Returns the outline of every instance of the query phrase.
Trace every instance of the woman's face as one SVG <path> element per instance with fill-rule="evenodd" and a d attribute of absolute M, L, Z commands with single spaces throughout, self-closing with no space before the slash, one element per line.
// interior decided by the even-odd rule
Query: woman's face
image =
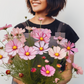
<path fill-rule="evenodd" d="M 46 11 L 47 4 L 47 0 L 30 0 L 30 2 L 32 9 L 35 13 L 44 12 Z"/>

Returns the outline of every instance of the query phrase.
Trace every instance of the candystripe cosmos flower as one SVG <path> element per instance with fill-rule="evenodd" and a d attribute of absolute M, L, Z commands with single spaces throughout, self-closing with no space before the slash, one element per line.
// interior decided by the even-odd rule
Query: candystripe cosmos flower
<path fill-rule="evenodd" d="M 43 29 L 39 28 L 37 29 L 38 28 L 34 29 L 31 33 L 31 36 L 35 39 L 40 40 L 38 41 L 43 41 L 47 43 L 50 41 L 51 33 L 52 32 L 48 29 Z"/>
<path fill-rule="evenodd" d="M 66 53 L 64 49 L 61 49 L 59 46 L 55 47 L 54 45 L 53 50 L 51 47 L 48 52 L 51 57 L 54 57 L 54 59 L 59 59 L 59 60 L 64 58 L 66 55 Z"/>
<path fill-rule="evenodd" d="M 0 30 L 5 30 L 10 27 L 12 27 L 12 25 L 11 24 L 7 25 L 7 23 L 4 27 L 0 27 Z"/>
<path fill-rule="evenodd" d="M 75 45 L 74 43 L 71 44 L 70 40 L 69 42 L 62 46 L 66 47 L 63 49 L 67 50 L 65 51 L 69 53 L 69 55 L 72 54 L 74 54 L 74 52 L 78 52 L 78 49 L 76 48 L 72 48 L 76 46 Z"/>
<path fill-rule="evenodd" d="M 49 43 L 45 43 L 44 41 L 39 41 L 41 42 L 35 42 L 35 44 L 33 45 L 36 45 L 32 47 L 37 51 L 37 54 L 43 55 L 41 54 L 45 53 L 50 49 L 48 47 Z"/>
<path fill-rule="evenodd" d="M 45 76 L 49 77 L 53 76 L 56 70 L 55 69 L 55 68 L 49 65 L 45 65 L 45 67 L 42 67 L 40 71 L 43 76 Z"/>
<path fill-rule="evenodd" d="M 24 48 L 20 48 L 18 53 L 20 57 L 21 58 L 25 60 L 29 60 L 28 59 L 30 60 L 35 58 L 37 53 L 37 51 L 32 47 L 25 46 Z"/>
<path fill-rule="evenodd" d="M 8 54 L 14 56 L 18 53 L 18 49 L 24 46 L 23 45 L 18 39 L 14 39 L 10 41 L 6 44 L 6 52 L 8 52 Z"/>
<path fill-rule="evenodd" d="M 76 64 L 72 63 L 72 65 L 77 74 L 83 74 L 83 69 Z"/>
<path fill-rule="evenodd" d="M 0 50 L 0 65 L 3 63 L 8 63 L 9 58 L 8 53 L 3 51 L 4 50 Z"/>

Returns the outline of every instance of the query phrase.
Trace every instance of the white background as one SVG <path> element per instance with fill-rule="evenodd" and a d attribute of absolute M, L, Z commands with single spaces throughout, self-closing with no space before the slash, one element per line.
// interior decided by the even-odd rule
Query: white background
<path fill-rule="evenodd" d="M 84 36 L 83 38 L 84 34 L 84 0 L 67 0 L 67 4 L 66 8 L 62 11 L 60 13 L 58 16 L 59 17 L 54 17 L 70 25 L 76 32 L 80 38 L 80 39 L 76 44 L 77 49 L 78 47 L 79 52 L 75 54 L 75 58 L 74 62 L 83 68 L 84 71 L 84 53 L 83 55 L 84 49 L 83 50 L 84 46 Z M 29 18 L 27 19 L 32 18 L 32 16 L 29 12 L 28 14 L 28 10 L 26 6 L 25 0 L 0 0 L 0 27 L 5 25 L 6 23 L 8 24 L 12 24 L 13 26 L 13 27 L 17 24 L 26 20 L 25 19 L 24 17 L 26 16 Z M 77 78 L 72 78 L 70 82 L 67 84 L 84 84 L 84 75 L 77 75 L 76 74 Z M 7 77 L 1 77 L 0 75 L 0 84 L 11 84 L 11 82 L 12 78 L 10 77 L 8 81 Z M 2 41 L 3 37 L 3 36 L 5 33 L 4 31 L 0 31 L 0 38 Z M 6 71 L 2 68 L 0 68 L 0 74 L 1 72 L 2 71 Z M 11 28 L 8 30 L 10 31 L 13 29 Z M 0 45 L 1 47 L 1 43 Z"/>

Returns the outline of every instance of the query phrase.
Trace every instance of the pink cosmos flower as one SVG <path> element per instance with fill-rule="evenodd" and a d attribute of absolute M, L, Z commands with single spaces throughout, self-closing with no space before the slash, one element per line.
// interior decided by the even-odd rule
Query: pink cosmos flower
<path fill-rule="evenodd" d="M 22 43 L 26 42 L 26 39 L 24 35 L 22 34 L 21 38 L 20 36 L 20 40 Z"/>
<path fill-rule="evenodd" d="M 25 29 L 20 28 L 16 27 L 18 28 L 13 28 L 13 30 L 11 32 L 12 35 L 15 36 L 22 34 L 25 32 Z"/>
<path fill-rule="evenodd" d="M 18 28 L 13 28 L 13 32 L 12 30 L 11 33 L 13 36 L 13 38 L 15 38 L 19 39 L 22 43 L 26 42 L 26 39 L 24 35 L 23 34 L 25 31 L 25 29 L 20 28 L 16 27 Z"/>
<path fill-rule="evenodd" d="M 61 49 L 59 46 L 55 47 L 54 45 L 53 50 L 51 47 L 50 50 L 48 52 L 51 57 L 54 57 L 54 59 L 59 59 L 59 60 L 64 58 L 66 55 L 66 53 L 64 49 Z"/>
<path fill-rule="evenodd" d="M 26 26 L 27 31 L 28 30 L 32 30 L 36 29 L 36 27 L 32 27 Z"/>
<path fill-rule="evenodd" d="M 40 41 L 45 41 L 43 42 L 48 43 L 50 40 L 51 35 L 51 31 L 48 29 L 43 29 L 39 28 L 37 29 L 38 28 L 34 29 L 31 33 L 31 36 L 35 39 L 39 40 Z"/>
<path fill-rule="evenodd" d="M 4 30 L 10 27 L 12 27 L 12 25 L 11 24 L 7 25 L 7 23 L 4 27 L 0 27 L 0 30 Z"/>
<path fill-rule="evenodd" d="M 55 83 L 57 83 L 60 79 L 59 78 L 55 78 Z"/>
<path fill-rule="evenodd" d="M 55 69 L 55 68 L 49 65 L 45 65 L 45 67 L 42 67 L 40 71 L 43 76 L 45 76 L 49 77 L 53 76 L 56 70 Z"/>
<path fill-rule="evenodd" d="M 44 18 L 39 18 L 40 21 L 44 20 Z"/>
<path fill-rule="evenodd" d="M 8 53 L 3 51 L 4 50 L 0 50 L 0 65 L 3 63 L 8 63 L 9 58 Z"/>
<path fill-rule="evenodd" d="M 32 47 L 25 46 L 24 48 L 20 48 L 18 53 L 20 57 L 21 58 L 25 60 L 29 60 L 28 59 L 30 60 L 35 58 L 37 53 L 37 51 Z"/>
<path fill-rule="evenodd" d="M 62 46 L 66 47 L 63 49 L 67 50 L 65 51 L 68 52 L 69 56 L 70 54 L 74 54 L 74 52 L 78 52 L 78 49 L 76 48 L 72 48 L 76 46 L 75 45 L 74 43 L 71 44 L 70 40 L 69 42 Z"/>
<path fill-rule="evenodd" d="M 48 61 L 46 58 L 45 63 L 49 63 L 49 59 Z"/>
<path fill-rule="evenodd" d="M 77 74 L 83 74 L 83 72 L 82 68 L 77 65 L 77 64 L 72 63 L 72 65 Z"/>
<path fill-rule="evenodd" d="M 4 38 L 2 42 L 7 41 L 5 40 L 10 40 L 10 38 L 8 34 L 6 34 L 5 33 Z"/>
<path fill-rule="evenodd" d="M 57 37 L 54 36 L 54 39 L 57 40 L 61 41 L 63 38 L 61 36 Z"/>
<path fill-rule="evenodd" d="M 36 45 L 32 47 L 37 51 L 37 54 L 43 55 L 41 54 L 45 53 L 50 49 L 48 47 L 49 43 L 45 43 L 44 41 L 39 41 L 41 42 L 35 42 L 35 44 L 33 45 Z"/>
<path fill-rule="evenodd" d="M 12 40 L 7 43 L 5 48 L 7 48 L 4 50 L 7 50 L 5 51 L 9 53 L 7 54 L 14 56 L 18 53 L 18 49 L 24 46 L 23 45 L 18 39 L 14 39 Z"/>
<path fill-rule="evenodd" d="M 54 37 L 55 40 L 57 40 L 57 43 L 63 46 L 66 42 L 67 44 L 67 39 L 63 38 L 60 36 L 58 37 Z"/>
<path fill-rule="evenodd" d="M 34 72 L 32 73 L 36 72 L 36 68 L 33 68 L 32 67 L 31 72 Z"/>

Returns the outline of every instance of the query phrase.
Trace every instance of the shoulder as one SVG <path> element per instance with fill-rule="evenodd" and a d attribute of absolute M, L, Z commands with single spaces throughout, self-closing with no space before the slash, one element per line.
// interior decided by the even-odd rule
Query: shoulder
<path fill-rule="evenodd" d="M 19 27 L 20 28 L 24 28 L 24 25 L 21 23 L 18 24 L 13 27 L 15 28 Z"/>
<path fill-rule="evenodd" d="M 28 31 L 25 27 L 27 26 L 26 20 L 25 22 L 20 23 L 13 27 L 16 28 L 18 27 L 19 28 L 25 29 L 25 33 L 29 32 Z"/>
<path fill-rule="evenodd" d="M 23 21 L 25 22 L 22 22 L 16 25 L 14 28 L 18 27 L 23 29 L 27 26 L 27 22 L 26 24 L 27 21 Z"/>
<path fill-rule="evenodd" d="M 66 24 L 65 23 L 65 27 L 66 39 L 67 39 L 72 42 L 75 43 L 78 41 L 79 37 L 76 32 L 77 31 L 73 29 L 70 25 Z"/>
<path fill-rule="evenodd" d="M 60 29 L 58 30 L 65 33 L 65 38 L 69 40 L 67 41 L 73 42 L 71 43 L 76 43 L 78 41 L 79 37 L 76 32 L 76 30 L 75 30 L 68 24 L 58 20 L 59 24 L 58 28 L 59 27 L 58 29 Z"/>

